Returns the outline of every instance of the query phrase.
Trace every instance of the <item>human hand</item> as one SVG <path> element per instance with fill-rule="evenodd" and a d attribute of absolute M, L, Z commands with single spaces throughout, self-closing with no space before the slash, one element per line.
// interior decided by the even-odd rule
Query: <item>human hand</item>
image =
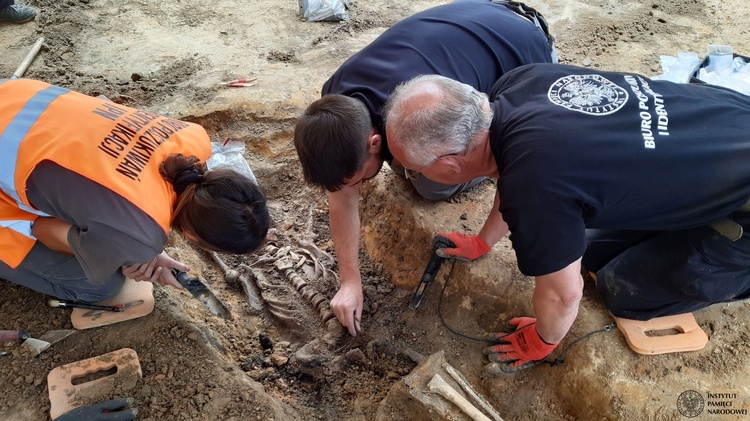
<path fill-rule="evenodd" d="M 537 319 L 529 317 L 519 317 L 511 319 L 508 323 L 514 330 L 510 333 L 498 333 L 493 341 L 499 344 L 485 348 L 484 353 L 492 361 L 501 363 L 500 370 L 506 373 L 513 373 L 537 364 L 550 355 L 557 345 L 545 342 L 538 334 L 536 328 Z"/>
<path fill-rule="evenodd" d="M 342 325 L 346 327 L 350 334 L 354 336 L 361 331 L 361 327 L 360 323 L 363 306 L 363 295 L 361 282 L 351 282 L 347 283 L 342 283 L 341 287 L 332 300 L 330 305 L 335 315 Z"/>
<path fill-rule="evenodd" d="M 128 277 L 137 281 L 148 281 L 156 284 L 172 286 L 179 289 L 184 289 L 172 274 L 170 269 L 174 268 L 187 273 L 190 269 L 188 266 L 170 257 L 166 252 L 162 252 L 148 262 L 144 263 L 125 266 L 122 267 L 123 274 Z"/>
<path fill-rule="evenodd" d="M 456 258 L 461 260 L 470 261 L 477 259 L 490 251 L 491 247 L 477 235 L 468 235 L 463 233 L 454 232 L 450 233 L 437 233 L 435 237 L 440 236 L 447 238 L 455 244 L 455 247 L 439 248 L 435 251 L 437 255 L 444 258 Z"/>
<path fill-rule="evenodd" d="M 54 419 L 57 421 L 129 421 L 134 420 L 138 413 L 137 408 L 125 408 L 134 402 L 133 398 L 123 398 L 100 402 L 87 406 L 75 408 Z"/>

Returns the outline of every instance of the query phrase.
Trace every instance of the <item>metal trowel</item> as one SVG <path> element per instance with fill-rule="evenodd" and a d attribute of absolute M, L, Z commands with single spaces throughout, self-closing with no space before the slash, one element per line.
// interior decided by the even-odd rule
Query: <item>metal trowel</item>
<path fill-rule="evenodd" d="M 205 305 L 209 310 L 213 314 L 226 319 L 231 319 L 230 313 L 226 307 L 202 281 L 196 277 L 189 277 L 186 273 L 172 268 L 172 273 L 180 284 L 195 298 Z"/>
<path fill-rule="evenodd" d="M 71 329 L 69 330 L 55 330 L 49 331 L 37 338 L 28 337 L 20 346 L 29 350 L 30 356 L 34 357 L 38 355 L 43 351 L 50 347 L 53 344 L 76 332 L 76 330 Z"/>
<path fill-rule="evenodd" d="M 53 330 L 45 333 L 37 338 L 30 337 L 28 333 L 24 331 L 0 331 L 0 341 L 11 340 L 15 339 L 22 340 L 21 347 L 27 349 L 31 357 L 37 356 L 53 344 L 76 332 L 76 330 Z"/>

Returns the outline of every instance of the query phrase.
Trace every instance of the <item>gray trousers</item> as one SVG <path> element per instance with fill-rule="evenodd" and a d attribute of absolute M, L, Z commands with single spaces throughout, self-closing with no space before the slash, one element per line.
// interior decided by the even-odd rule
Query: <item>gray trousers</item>
<path fill-rule="evenodd" d="M 415 189 L 423 198 L 434 201 L 444 200 L 448 199 L 488 178 L 482 177 L 475 179 L 463 184 L 455 185 L 448 185 L 439 183 L 428 179 L 424 175 L 420 174 L 416 180 L 409 180 Z M 405 178 L 405 170 L 403 166 L 391 164 L 392 171 Z"/>
<path fill-rule="evenodd" d="M 98 302 L 115 295 L 120 291 L 126 280 L 120 269 L 103 281 L 98 283 L 92 282 L 87 279 L 80 264 L 74 256 L 64 254 L 51 250 L 38 241 L 30 252 L 17 268 L 11 268 L 0 260 L 0 277 L 13 283 L 21 285 L 44 294 L 67 300 L 87 302 Z"/>

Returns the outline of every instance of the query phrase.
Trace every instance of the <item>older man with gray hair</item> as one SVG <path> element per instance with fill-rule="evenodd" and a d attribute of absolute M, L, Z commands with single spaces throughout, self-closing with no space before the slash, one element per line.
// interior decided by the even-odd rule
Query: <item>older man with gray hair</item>
<path fill-rule="evenodd" d="M 558 61 L 546 20 L 536 10 L 519 2 L 504 0 L 456 0 L 417 13 L 393 25 L 371 43 L 345 61 L 323 85 L 321 98 L 310 104 L 297 121 L 294 134 L 294 142 L 306 182 L 320 187 L 328 192 L 330 230 L 338 263 L 341 287 L 331 301 L 331 309 L 352 336 L 361 331 L 361 319 L 365 306 L 359 262 L 360 227 L 359 204 L 359 189 L 377 174 L 386 161 L 398 175 L 405 176 L 404 169 L 390 154 L 381 110 L 391 91 L 400 83 L 418 75 L 435 73 L 464 82 L 483 92 L 488 92 L 499 77 L 510 69 L 529 63 Z M 484 180 L 478 179 L 455 185 L 437 183 L 425 177 L 408 178 L 419 195 L 429 200 L 445 200 Z M 457 233 L 445 233 L 453 241 L 462 241 Z"/>
<path fill-rule="evenodd" d="M 714 303 L 750 298 L 750 238 L 742 233 L 750 227 L 750 141 L 750 97 L 722 88 L 650 80 L 637 74 L 599 71 L 563 65 L 532 64 L 510 71 L 496 82 L 488 97 L 463 84 L 438 76 L 421 76 L 397 87 L 385 107 L 386 127 L 392 153 L 409 170 L 443 183 L 456 183 L 482 176 L 497 177 L 498 192 L 491 215 L 474 241 L 441 251 L 446 256 L 473 260 L 477 255 L 474 243 L 493 245 L 509 232 L 521 272 L 536 279 L 532 305 L 536 317 L 516 317 L 509 322 L 516 330 L 498 336 L 499 345 L 490 347 L 485 352 L 508 373 L 542 362 L 563 338 L 575 320 L 583 289 L 582 266 L 598 278 L 597 286 L 609 311 L 616 317 L 644 320 L 694 311 Z"/>

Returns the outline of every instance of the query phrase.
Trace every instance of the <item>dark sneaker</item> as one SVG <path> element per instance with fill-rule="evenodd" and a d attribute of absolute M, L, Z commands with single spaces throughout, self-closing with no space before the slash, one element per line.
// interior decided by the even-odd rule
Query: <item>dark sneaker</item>
<path fill-rule="evenodd" d="M 8 7 L 0 9 L 0 22 L 24 23 L 33 20 L 37 13 L 36 8 L 21 4 L 15 4 Z"/>

